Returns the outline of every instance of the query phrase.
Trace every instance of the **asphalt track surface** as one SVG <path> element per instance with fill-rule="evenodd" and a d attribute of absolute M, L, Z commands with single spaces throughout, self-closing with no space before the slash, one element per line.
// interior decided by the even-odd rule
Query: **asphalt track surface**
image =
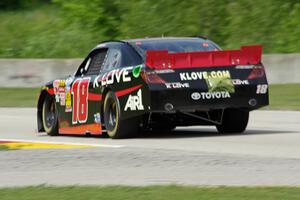
<path fill-rule="evenodd" d="M 134 139 L 112 140 L 105 137 L 92 137 L 66 136 L 50 137 L 45 134 L 36 134 L 36 119 L 35 109 L 0 108 L 0 139 L 5 140 L 32 141 L 59 143 L 91 145 L 91 148 L 43 149 L 35 149 L 0 151 L 0 187 L 7 186 L 18 186 L 43 184 L 58 185 L 139 185 L 162 184 L 214 185 L 300 185 L 300 112 L 290 111 L 255 111 L 251 113 L 248 129 L 244 134 L 232 134 L 222 135 L 217 133 L 215 127 L 191 127 L 177 128 L 173 133 L 162 133 L 144 134 Z"/>

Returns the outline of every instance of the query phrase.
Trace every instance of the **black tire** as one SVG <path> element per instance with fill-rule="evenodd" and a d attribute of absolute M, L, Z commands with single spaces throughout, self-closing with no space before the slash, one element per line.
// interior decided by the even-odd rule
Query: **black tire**
<path fill-rule="evenodd" d="M 122 118 L 120 110 L 120 104 L 118 99 L 115 94 L 111 91 L 109 91 L 105 97 L 104 104 L 104 120 L 105 126 L 107 133 L 111 138 L 115 139 L 128 138 L 136 136 L 139 130 L 139 123 L 138 118 L 132 118 L 124 120 Z"/>
<path fill-rule="evenodd" d="M 223 116 L 223 120 L 221 125 L 216 125 L 216 127 L 219 133 L 240 133 L 244 132 L 247 126 L 249 118 L 249 111 L 245 111 L 236 109 L 226 109 L 224 112 Z"/>
<path fill-rule="evenodd" d="M 55 99 L 51 96 L 50 95 L 46 95 L 46 96 L 43 103 L 42 112 L 42 120 L 44 129 L 48 135 L 53 136 L 59 135 L 58 134 L 58 115 L 55 103 Z"/>

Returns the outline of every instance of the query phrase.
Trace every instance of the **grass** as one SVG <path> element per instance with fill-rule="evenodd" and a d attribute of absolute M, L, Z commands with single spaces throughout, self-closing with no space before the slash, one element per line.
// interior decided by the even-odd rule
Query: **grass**
<path fill-rule="evenodd" d="M 282 84 L 280 85 L 270 85 L 269 91 L 270 95 L 270 105 L 265 109 L 278 110 L 300 110 L 300 84 Z M 0 88 L 0 96 L 2 97 L 0 100 L 0 107 L 35 107 L 37 103 L 37 100 L 39 92 L 39 88 Z"/>
<path fill-rule="evenodd" d="M 275 85 L 270 85 L 269 89 L 270 99 L 270 105 L 267 109 L 284 110 L 300 110 L 300 84 L 277 84 Z"/>
<path fill-rule="evenodd" d="M 103 187 L 95 186 L 80 186 L 58 187 L 38 186 L 34 187 L 12 188 L 4 188 L 0 189 L 1 200 L 41 200 L 39 199 L 48 200 L 63 200 L 67 199 L 78 200 L 86 199 L 88 200 L 105 199 L 118 200 L 116 199 L 125 200 L 129 199 L 150 200 L 161 200 L 166 199 L 178 200 L 201 199 L 210 200 L 214 199 L 231 200 L 251 200 L 262 199 L 266 200 L 281 199 L 288 199 L 290 200 L 299 199 L 300 193 L 300 188 L 294 187 L 205 187 L 183 186 L 178 186 L 172 185 L 170 186 L 155 186 L 139 187 L 117 186 L 107 186 Z"/>
<path fill-rule="evenodd" d="M 36 107 L 40 88 L 0 88 L 0 107 Z"/>
<path fill-rule="evenodd" d="M 7 146 L 3 145 L 0 144 L 0 151 L 7 150 L 9 149 Z"/>

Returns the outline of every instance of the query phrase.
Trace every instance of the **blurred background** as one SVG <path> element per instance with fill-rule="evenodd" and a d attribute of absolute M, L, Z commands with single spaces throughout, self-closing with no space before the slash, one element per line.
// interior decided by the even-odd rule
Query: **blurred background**
<path fill-rule="evenodd" d="M 232 200 L 245 199 L 300 199 L 300 60 L 300 0 L 0 0 L 0 169 L 0 200 L 25 199 L 39 200 L 68 199 L 76 200 L 87 199 L 145 199 L 228 199 Z M 132 38 L 157 37 L 164 36 L 206 36 L 224 49 L 238 49 L 244 45 L 263 44 L 263 60 L 269 84 L 270 105 L 262 111 L 255 111 L 251 114 L 249 130 L 244 135 L 234 134 L 219 135 L 212 129 L 194 127 L 190 129 L 179 128 L 174 132 L 141 136 L 137 139 L 116 141 L 97 137 L 46 137 L 35 134 L 37 101 L 41 87 L 45 82 L 72 74 L 92 48 L 102 41 Z M 68 145 L 70 149 L 53 149 L 65 142 L 94 145 L 100 148 L 87 148 L 77 149 Z M 113 184 L 153 185 L 159 185 L 146 187 L 120 187 Z M 55 183 L 61 185 L 68 184 L 73 185 L 66 187 L 54 187 Z M 175 184 L 198 185 L 194 187 L 182 187 Z M 16 187 L 24 185 L 39 185 L 25 188 Z M 78 186 L 100 184 L 101 187 Z M 164 188 L 164 184 L 173 184 Z M 16 188 L 1 188 L 11 186 Z M 285 187 L 272 187 L 278 185 Z"/>
<path fill-rule="evenodd" d="M 114 39 L 161 36 L 190 36 L 205 35 L 220 45 L 224 49 L 238 48 L 242 45 L 249 44 L 263 44 L 265 53 L 291 53 L 300 52 L 300 0 L 234 0 L 221 0 L 217 1 L 211 0 L 158 0 L 154 1 L 150 0 L 61 0 L 0 0 L 0 57 L 5 58 L 67 58 L 82 57 L 100 41 Z"/>
<path fill-rule="evenodd" d="M 0 0 L 0 74 L 0 96 L 12 96 L 5 101 L 0 99 L 0 106 L 16 106 L 10 99 L 19 99 L 19 102 L 26 102 L 24 95 L 29 95 L 27 99 L 30 103 L 26 103 L 22 106 L 35 106 L 35 102 L 29 92 L 38 93 L 38 87 L 47 81 L 73 73 L 82 60 L 97 43 L 106 40 L 114 40 L 132 38 L 172 36 L 205 36 L 214 41 L 224 49 L 238 49 L 243 45 L 263 44 L 263 62 L 266 67 L 268 79 L 270 83 L 271 105 L 281 108 L 287 104 L 293 104 L 292 109 L 300 109 L 300 0 L 234 0 L 155 0 L 67 0 Z M 20 89 L 19 96 L 14 97 L 16 89 Z M 29 87 L 28 91 L 21 93 L 26 90 L 19 88 Z M 277 105 L 278 101 L 283 98 L 287 98 Z"/>

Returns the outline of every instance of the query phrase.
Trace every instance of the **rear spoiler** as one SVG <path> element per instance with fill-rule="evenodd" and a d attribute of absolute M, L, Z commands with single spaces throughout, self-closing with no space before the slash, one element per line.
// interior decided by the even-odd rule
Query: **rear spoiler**
<path fill-rule="evenodd" d="M 146 51 L 146 66 L 147 66 L 153 69 L 169 69 L 184 68 L 205 67 L 228 66 L 258 64 L 261 62 L 262 50 L 262 45 L 254 45 L 252 46 L 242 46 L 240 50 L 230 50 L 218 51 L 196 52 L 188 52 L 170 53 L 166 50 L 150 50 Z"/>

